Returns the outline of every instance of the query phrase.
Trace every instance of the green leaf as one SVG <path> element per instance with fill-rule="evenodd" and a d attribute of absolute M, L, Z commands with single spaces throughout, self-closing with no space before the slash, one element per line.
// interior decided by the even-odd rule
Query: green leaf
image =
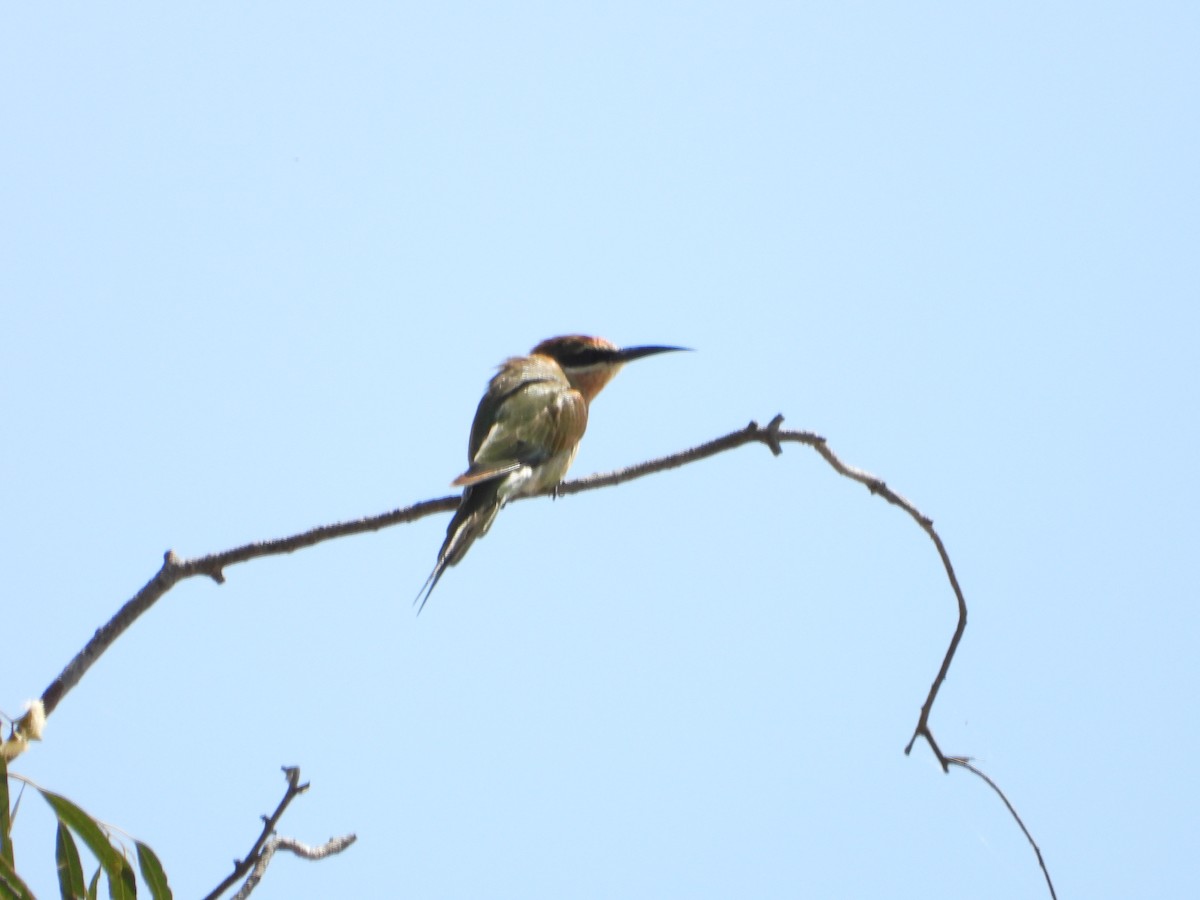
<path fill-rule="evenodd" d="M 10 815 L 7 764 L 2 754 L 0 754 L 0 860 L 7 864 L 7 870 L 15 870 L 15 865 L 11 835 L 11 824 Z"/>
<path fill-rule="evenodd" d="M 57 829 L 56 854 L 61 900 L 86 900 L 87 892 L 79 852 L 69 830 L 60 820 Z"/>
<path fill-rule="evenodd" d="M 96 821 L 71 801 L 60 795 L 44 790 L 39 791 L 55 812 L 61 822 L 73 831 L 96 857 L 107 876 L 109 888 L 109 896 L 115 900 L 130 900 L 136 896 L 132 869 L 119 850 L 111 844 L 104 831 Z"/>
<path fill-rule="evenodd" d="M 97 900 L 98 896 L 98 884 L 103 868 L 101 865 L 96 871 L 89 884 L 88 891 L 88 900 Z"/>
<path fill-rule="evenodd" d="M 151 848 L 141 842 L 135 841 L 142 878 L 151 893 L 153 900 L 173 900 L 172 892 L 169 886 L 166 874 L 158 858 Z"/>
<path fill-rule="evenodd" d="M 136 878 L 132 865 L 122 854 L 118 858 L 120 867 L 117 878 L 108 877 L 110 900 L 135 900 L 137 895 Z"/>
<path fill-rule="evenodd" d="M 17 874 L 7 860 L 0 858 L 0 900 L 35 900 L 34 894 Z"/>

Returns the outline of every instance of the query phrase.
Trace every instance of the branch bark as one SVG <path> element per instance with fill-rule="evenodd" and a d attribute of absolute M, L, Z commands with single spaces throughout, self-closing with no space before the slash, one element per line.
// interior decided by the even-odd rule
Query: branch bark
<path fill-rule="evenodd" d="M 903 752 L 908 756 L 918 738 L 924 738 L 945 773 L 954 765 L 966 768 L 983 778 L 999 793 L 995 784 L 961 757 L 948 757 L 940 750 L 929 725 L 932 709 L 963 635 L 968 618 L 965 598 L 947 550 L 931 519 L 876 476 L 843 462 L 829 447 L 824 437 L 811 432 L 782 429 L 783 415 L 776 415 L 765 428 L 753 421 L 743 428 L 690 449 L 606 473 L 599 473 L 562 484 L 545 494 L 568 495 L 611 486 L 692 463 L 752 443 L 764 444 L 778 457 L 784 443 L 799 443 L 813 448 L 838 474 L 863 485 L 871 492 L 907 513 L 934 543 L 956 601 L 958 618 L 953 635 L 921 709 L 914 731 Z M 169 550 L 160 569 L 93 637 L 43 693 L 41 700 L 47 717 L 114 641 L 178 582 L 191 577 L 206 576 L 221 585 L 226 567 L 263 557 L 290 553 L 325 541 L 415 521 L 426 516 L 456 509 L 459 497 L 449 496 L 422 502 L 379 515 L 319 527 L 284 538 L 253 543 L 194 559 L 182 559 Z M 1038 849 L 1038 856 L 1053 898 L 1053 887 Z M 1016 817 L 1006 797 L 999 795 Z M 267 831 L 255 851 L 261 851 Z"/>
<path fill-rule="evenodd" d="M 259 884 L 275 852 L 279 850 L 286 850 L 304 859 L 315 861 L 340 853 L 356 840 L 356 836 L 352 834 L 333 838 L 323 844 L 313 847 L 287 837 L 272 837 L 263 848 L 256 864 L 237 893 L 233 896 L 232 900 L 245 900 Z"/>
<path fill-rule="evenodd" d="M 357 837 L 353 834 L 331 839 L 326 844 L 313 848 L 289 838 L 274 837 L 275 828 L 293 799 L 308 790 L 309 783 L 300 784 L 300 772 L 298 767 L 284 766 L 282 770 L 287 781 L 286 791 L 275 811 L 269 816 L 262 816 L 264 827 L 248 854 L 241 860 L 235 860 L 233 872 L 206 896 L 203 900 L 216 900 L 240 879 L 246 879 L 233 900 L 248 897 L 259 882 L 277 849 L 287 849 L 305 858 L 314 860 L 338 853 L 354 843 Z"/>
<path fill-rule="evenodd" d="M 1043 873 L 1052 900 L 1056 900 L 1057 896 L 1051 877 L 1046 865 L 1040 848 L 1018 813 L 1002 789 L 998 786 L 994 780 L 973 764 L 968 757 L 948 757 L 948 763 L 963 768 L 979 777 L 998 795 L 1021 830 L 1034 851 L 1039 865 Z"/>
<path fill-rule="evenodd" d="M 194 559 L 184 559 L 167 550 L 161 568 L 91 639 L 41 695 L 47 717 L 105 651 L 143 614 L 181 580 L 204 575 L 221 585 L 226 567 L 263 557 L 286 554 L 330 540 L 411 522 L 436 513 L 456 509 L 458 497 L 450 496 L 422 502 L 375 516 L 317 527 L 285 538 L 256 542 Z M 929 518 L 875 475 L 844 463 L 828 446 L 824 438 L 812 432 L 783 430 L 783 415 L 776 415 L 765 428 L 752 421 L 744 428 L 690 449 L 607 473 L 599 473 L 562 484 L 556 489 L 559 496 L 600 489 L 685 465 L 749 444 L 762 443 L 778 457 L 784 443 L 794 442 L 810 446 L 841 475 L 866 486 L 869 491 L 909 514 L 934 543 L 957 601 L 958 622 L 945 655 L 921 710 L 914 732 L 904 751 L 908 755 L 918 737 L 924 737 L 946 773 L 951 763 L 938 746 L 928 725 L 931 711 L 966 626 L 967 610 L 964 596 L 944 544 Z"/>

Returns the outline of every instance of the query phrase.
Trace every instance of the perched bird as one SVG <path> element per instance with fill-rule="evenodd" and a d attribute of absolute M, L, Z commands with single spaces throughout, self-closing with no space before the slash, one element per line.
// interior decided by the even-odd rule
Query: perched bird
<path fill-rule="evenodd" d="M 420 601 L 419 613 L 448 566 L 456 566 L 476 540 L 486 534 L 500 509 L 512 498 L 540 493 L 558 485 L 571 465 L 587 425 L 589 404 L 625 363 L 658 353 L 687 349 L 673 346 L 645 346 L 621 349 L 603 338 L 571 335 L 542 340 L 527 356 L 509 358 L 498 368 L 478 406 L 470 434 L 467 470 L 451 483 L 464 489 L 460 504 L 449 525 L 435 567 L 414 602 Z"/>

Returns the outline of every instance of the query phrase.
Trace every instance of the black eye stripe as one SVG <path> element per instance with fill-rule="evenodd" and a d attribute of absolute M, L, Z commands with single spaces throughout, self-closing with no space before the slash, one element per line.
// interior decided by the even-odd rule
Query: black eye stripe
<path fill-rule="evenodd" d="M 561 365 L 573 368 L 583 368 L 606 362 L 611 361 L 614 355 L 614 351 L 595 348 L 566 348 L 555 353 L 554 357 Z"/>

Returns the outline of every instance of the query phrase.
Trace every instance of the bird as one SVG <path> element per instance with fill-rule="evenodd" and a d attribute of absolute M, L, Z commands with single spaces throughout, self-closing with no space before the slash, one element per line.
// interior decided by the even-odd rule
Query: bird
<path fill-rule="evenodd" d="M 526 356 L 511 357 L 501 364 L 479 403 L 471 429 L 468 448 L 468 468 L 450 483 L 465 490 L 450 524 L 433 569 L 416 599 L 419 614 L 447 568 L 458 564 L 476 540 L 486 535 L 501 508 L 511 499 L 556 489 L 573 461 L 588 422 L 589 404 L 626 363 L 656 354 L 688 350 L 683 347 L 655 345 L 621 348 L 604 338 L 574 334 L 544 339 Z"/>

